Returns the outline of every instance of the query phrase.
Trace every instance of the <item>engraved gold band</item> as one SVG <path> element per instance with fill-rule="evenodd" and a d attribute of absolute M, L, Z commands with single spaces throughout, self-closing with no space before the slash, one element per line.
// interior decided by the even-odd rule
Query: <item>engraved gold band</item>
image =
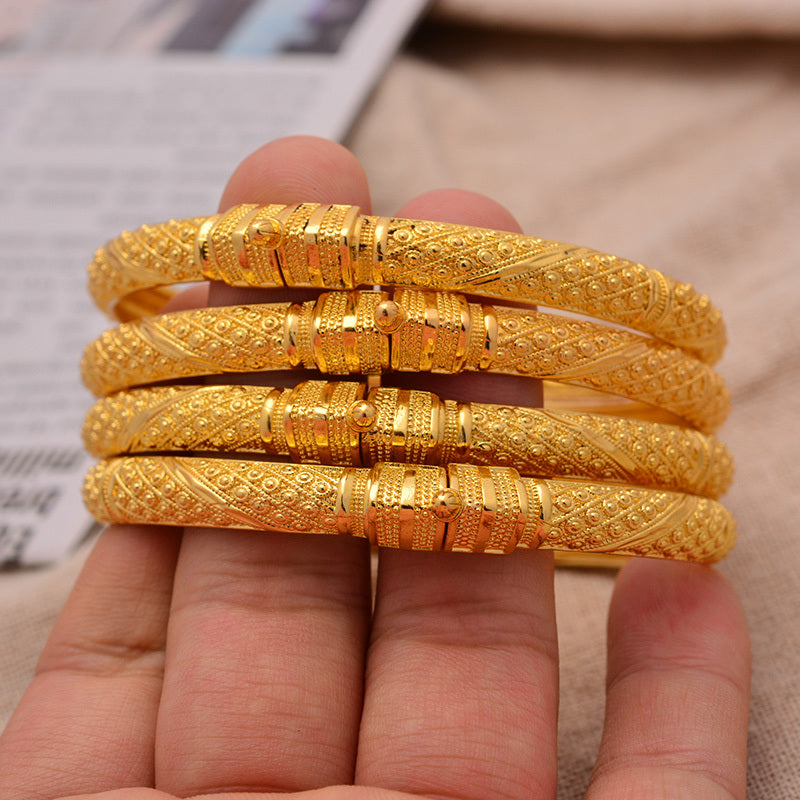
<path fill-rule="evenodd" d="M 408 549 L 506 553 L 520 547 L 712 562 L 722 558 L 732 545 L 736 526 L 731 516 L 716 500 L 632 486 L 523 478 L 512 468 L 454 464 L 447 467 L 384 463 L 371 469 L 188 457 L 163 456 L 159 457 L 124 457 L 103 461 L 91 470 L 84 486 L 84 499 L 91 513 L 100 521 L 284 531 L 361 537 L 379 546 Z"/>
<path fill-rule="evenodd" d="M 125 321 L 157 312 L 169 295 L 166 285 L 210 279 L 236 286 L 261 287 L 285 286 L 348 289 L 374 285 L 457 291 L 490 298 L 507 299 L 574 311 L 641 331 L 714 364 L 725 346 L 725 330 L 720 311 L 690 285 L 676 281 L 638 263 L 585 248 L 518 234 L 444 223 L 360 215 L 358 207 L 301 203 L 293 205 L 237 206 L 218 216 L 170 221 L 124 233 L 97 252 L 89 270 L 91 292 L 99 307 Z"/>
<path fill-rule="evenodd" d="M 537 311 L 469 303 L 462 295 L 399 289 L 392 298 L 385 292 L 331 292 L 300 305 L 285 303 L 239 306 L 174 313 L 125 323 L 105 333 L 86 349 L 82 363 L 83 380 L 97 396 L 152 382 L 232 372 L 286 370 L 301 366 L 334 375 L 383 373 L 390 370 L 453 373 L 478 370 L 556 380 L 614 394 L 668 410 L 703 432 L 711 432 L 723 422 L 729 411 L 729 394 L 722 379 L 707 365 L 674 347 L 634 333 L 591 322 L 554 316 Z"/>
<path fill-rule="evenodd" d="M 384 387 L 367 390 L 366 384 L 312 380 L 284 389 L 265 386 L 170 386 L 124 391 L 97 402 L 88 414 L 82 431 L 87 450 L 97 457 L 142 453 L 194 452 L 257 453 L 271 457 L 286 456 L 299 463 L 316 463 L 363 467 L 385 462 L 434 464 L 467 463 L 489 466 L 512 466 L 524 475 L 610 481 L 719 498 L 732 479 L 733 461 L 724 443 L 691 429 L 613 416 L 443 400 L 431 392 Z"/>

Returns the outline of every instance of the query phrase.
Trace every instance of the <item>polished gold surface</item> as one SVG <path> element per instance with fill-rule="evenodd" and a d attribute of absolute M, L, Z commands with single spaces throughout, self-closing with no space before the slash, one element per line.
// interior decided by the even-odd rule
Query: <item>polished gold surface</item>
<path fill-rule="evenodd" d="M 367 538 L 375 545 L 407 549 L 505 553 L 518 548 L 543 548 L 588 553 L 644 556 L 706 562 L 720 560 L 734 543 L 735 524 L 729 513 L 716 501 L 695 496 L 631 486 L 523 478 L 512 468 L 457 464 L 447 467 L 384 463 L 371 469 L 175 456 L 145 457 L 119 457 L 103 461 L 91 470 L 84 486 L 84 499 L 91 513 L 102 522 L 163 524 L 339 535 Z"/>
<path fill-rule="evenodd" d="M 125 391 L 99 401 L 88 413 L 83 431 L 86 448 L 95 456 L 164 452 L 260 453 L 270 457 L 287 456 L 296 461 L 368 467 L 384 461 L 436 464 L 455 462 L 495 466 L 514 466 L 521 474 L 542 477 L 570 477 L 627 483 L 719 498 L 730 484 L 733 469 L 731 455 L 721 441 L 688 428 L 612 416 L 479 403 L 460 403 L 423 391 L 383 387 L 368 391 L 363 383 L 310 381 L 285 389 L 260 386 L 172 386 Z"/>
<path fill-rule="evenodd" d="M 525 302 L 569 310 L 620 324 L 682 348 L 709 363 L 717 361 L 725 345 L 725 329 L 720 312 L 689 284 L 681 283 L 633 261 L 585 248 L 525 235 L 446 223 L 360 215 L 357 207 L 303 203 L 294 205 L 238 206 L 214 217 L 176 220 L 123 233 L 97 252 L 89 270 L 89 287 L 98 306 L 124 321 L 157 311 L 168 295 L 160 286 L 210 279 L 236 286 L 298 286 L 341 289 L 375 285 L 390 285 L 457 291 L 472 295 Z"/>
<path fill-rule="evenodd" d="M 123 324 L 107 332 L 86 349 L 81 367 L 85 384 L 98 396 L 152 382 L 232 372 L 240 373 L 291 369 L 300 366 L 334 374 L 371 374 L 393 370 L 451 373 L 477 370 L 555 380 L 613 394 L 669 411 L 705 433 L 715 430 L 729 412 L 729 394 L 721 378 L 711 368 L 677 348 L 631 332 L 591 322 L 565 318 L 526 309 L 484 306 L 468 302 L 460 295 L 398 289 L 393 298 L 402 310 L 404 322 L 395 332 L 387 335 L 378 328 L 379 306 L 388 298 L 384 292 L 327 293 L 300 306 L 284 303 L 218 308 L 168 314 Z"/>

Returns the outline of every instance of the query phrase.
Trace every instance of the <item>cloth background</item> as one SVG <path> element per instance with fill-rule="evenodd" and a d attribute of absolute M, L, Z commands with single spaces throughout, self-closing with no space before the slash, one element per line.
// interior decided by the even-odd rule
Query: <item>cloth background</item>
<path fill-rule="evenodd" d="M 720 367 L 733 392 L 734 412 L 721 433 L 737 457 L 737 479 L 725 501 L 739 521 L 739 543 L 718 569 L 729 577 L 742 597 L 753 640 L 754 664 L 748 798 L 778 800 L 800 797 L 800 549 L 795 531 L 800 513 L 799 419 L 800 405 L 800 241 L 800 50 L 800 4 L 777 0 L 669 0 L 596 2 L 440 0 L 387 72 L 347 141 L 364 163 L 371 180 L 376 213 L 389 213 L 416 193 L 449 185 L 483 192 L 510 207 L 526 232 L 598 248 L 647 263 L 710 294 L 725 313 L 731 343 Z M 560 800 L 583 797 L 600 737 L 604 702 L 605 616 L 614 573 L 564 570 L 556 576 L 561 653 Z M 0 725 L 7 718 L 29 679 L 38 653 L 86 553 L 87 547 L 54 570 L 0 575 Z"/>

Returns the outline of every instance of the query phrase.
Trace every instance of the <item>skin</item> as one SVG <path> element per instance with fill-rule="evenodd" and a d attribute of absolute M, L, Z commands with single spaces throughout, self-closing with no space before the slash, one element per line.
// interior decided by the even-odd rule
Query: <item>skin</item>
<path fill-rule="evenodd" d="M 100 537 L 48 642 L 34 678 L 0 741 L 0 797 L 10 800 L 76 797 L 140 800 L 192 797 L 267 799 L 287 792 L 302 800 L 394 800 L 414 796 L 484 800 L 488 798 L 555 798 L 558 665 L 551 553 L 525 551 L 502 557 L 381 551 L 375 610 L 372 615 L 368 549 L 364 542 L 285 534 L 113 525 Z M 745 622 L 735 593 L 720 574 L 703 566 L 632 559 L 619 574 L 609 612 L 606 721 L 595 770 L 586 797 L 592 800 L 689 797 L 698 800 L 744 799 L 750 656 Z M 273 142 L 253 154 L 235 171 L 223 195 L 221 209 L 242 202 L 293 202 L 299 199 L 358 204 L 369 214 L 370 202 L 365 173 L 350 152 L 330 142 L 298 137 Z M 427 193 L 397 211 L 400 216 L 456 221 L 502 229 L 519 229 L 511 214 L 485 197 L 460 191 Z M 466 382 L 451 378 L 449 396 L 491 394 L 495 402 L 532 403 L 531 383 Z M 207 301 L 213 305 L 264 300 L 266 293 L 212 286 Z M 202 304 L 207 298 L 194 291 L 173 302 L 173 308 Z"/>

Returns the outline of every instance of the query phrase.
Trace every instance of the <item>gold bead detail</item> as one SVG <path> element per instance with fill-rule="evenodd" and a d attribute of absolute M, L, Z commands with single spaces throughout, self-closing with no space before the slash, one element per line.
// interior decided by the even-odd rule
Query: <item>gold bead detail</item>
<path fill-rule="evenodd" d="M 271 249 L 276 249 L 280 245 L 283 235 L 282 227 L 277 219 L 269 218 L 257 222 L 250 226 L 248 233 L 251 240 L 258 245 Z"/>
<path fill-rule="evenodd" d="M 463 509 L 463 502 L 461 496 L 455 491 L 451 489 L 446 489 L 435 496 L 433 502 L 433 513 L 440 521 L 449 522 L 455 521 Z"/>
<path fill-rule="evenodd" d="M 404 323 L 406 317 L 404 309 L 393 300 L 386 300 L 377 305 L 374 313 L 375 323 L 379 330 L 386 334 L 394 333 L 400 329 Z"/>
<path fill-rule="evenodd" d="M 375 405 L 365 400 L 361 400 L 352 404 L 349 408 L 347 414 L 347 425 L 356 433 L 364 432 L 370 430 L 374 425 L 377 419 L 378 411 Z"/>

